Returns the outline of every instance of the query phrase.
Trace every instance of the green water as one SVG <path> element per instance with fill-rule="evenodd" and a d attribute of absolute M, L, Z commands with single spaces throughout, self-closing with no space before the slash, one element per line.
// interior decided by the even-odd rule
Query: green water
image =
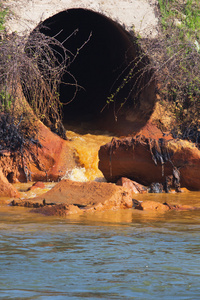
<path fill-rule="evenodd" d="M 28 209 L 2 206 L 0 210 L 0 299 L 128 299 L 200 299 L 200 211 L 173 211 L 161 214 L 138 211 L 132 209 L 74 216 L 67 219 L 63 219 L 55 217 L 45 217 L 35 214 L 29 213 Z"/>

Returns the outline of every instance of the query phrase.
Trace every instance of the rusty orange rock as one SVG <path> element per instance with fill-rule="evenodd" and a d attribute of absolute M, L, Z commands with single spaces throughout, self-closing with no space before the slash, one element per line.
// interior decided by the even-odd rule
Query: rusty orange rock
<path fill-rule="evenodd" d="M 181 182 L 181 187 L 184 187 L 190 190 L 200 190 L 200 151 L 194 144 L 181 140 L 173 140 L 169 141 L 162 139 L 166 145 L 163 149 L 165 150 L 169 158 L 165 163 L 161 163 L 161 161 L 155 159 L 156 151 L 153 154 L 152 145 L 155 145 L 160 141 L 139 136 L 138 138 L 134 138 L 114 139 L 109 143 L 101 147 L 99 151 L 99 168 L 102 172 L 108 181 L 115 182 L 122 177 L 127 177 L 132 180 L 139 182 L 141 184 L 148 186 L 153 182 L 163 183 L 166 176 L 172 175 L 174 166 L 179 169 Z M 159 155 L 163 152 L 161 151 L 158 155 Z"/>
<path fill-rule="evenodd" d="M 118 185 L 126 188 L 129 189 L 132 194 L 145 193 L 147 192 L 147 188 L 142 185 L 136 182 L 124 177 L 123 177 L 119 179 L 116 184 Z"/>
<path fill-rule="evenodd" d="M 143 185 L 148 186 L 153 182 L 162 182 L 164 179 L 162 175 L 162 167 L 159 163 L 156 165 L 152 158 L 152 154 L 150 149 L 150 145 L 154 140 L 148 139 L 142 136 L 137 138 L 132 138 L 114 139 L 109 143 L 105 145 L 100 147 L 99 154 L 99 168 L 102 172 L 105 177 L 108 181 L 115 182 L 122 177 L 126 177 Z M 165 175 L 172 175 L 172 166 L 169 162 L 165 164 L 164 169 Z"/>
<path fill-rule="evenodd" d="M 82 212 L 91 211 L 114 209 L 124 209 L 132 207 L 132 196 L 129 190 L 125 188 L 118 186 L 114 184 L 101 182 L 76 182 L 66 179 L 56 184 L 51 190 L 38 197 L 32 199 L 16 201 L 12 202 L 13 205 L 20 206 L 32 207 L 41 208 L 45 207 L 43 211 L 40 208 L 40 212 L 49 210 L 53 213 L 54 209 L 47 208 L 49 207 L 63 205 L 67 207 L 65 210 L 64 214 L 68 214 L 80 212 L 79 210 L 80 208 Z M 58 206 L 55 210 L 59 209 Z"/>
<path fill-rule="evenodd" d="M 27 189 L 29 190 L 33 190 L 37 188 L 39 188 L 44 189 L 45 187 L 44 183 L 40 181 L 37 182 L 36 182 L 29 188 Z"/>
<path fill-rule="evenodd" d="M 9 153 L 1 153 L 0 162 L 0 166 L 3 172 L 8 179 L 11 183 L 19 181 L 22 182 L 26 182 L 27 180 L 36 181 L 57 181 L 65 175 L 66 171 L 73 169 L 76 165 L 74 154 L 75 149 L 71 146 L 70 141 L 64 140 L 54 133 L 39 121 L 35 121 L 38 127 L 38 134 L 37 138 L 39 142 L 38 146 L 34 144 L 29 145 L 29 150 L 25 147 L 23 150 L 23 157 L 17 152 Z"/>
<path fill-rule="evenodd" d="M 81 209 L 76 206 L 72 205 L 67 205 L 60 204 L 56 205 L 53 205 L 45 206 L 38 208 L 37 208 L 34 210 L 31 211 L 34 212 L 42 214 L 48 216 L 55 216 L 66 217 L 67 215 L 76 214 L 81 214 L 83 213 Z"/>
<path fill-rule="evenodd" d="M 134 208 L 139 210 L 150 211 L 164 212 L 174 210 L 180 211 L 189 210 L 199 210 L 199 208 L 189 205 L 179 205 L 171 203 L 170 204 L 165 202 L 166 203 L 159 203 L 161 202 L 147 200 L 142 202 L 138 202 L 136 199 L 135 202 Z"/>
<path fill-rule="evenodd" d="M 151 201 L 147 200 L 148 201 L 144 201 L 140 203 L 136 206 L 135 205 L 135 209 L 143 210 L 148 211 L 157 211 L 162 212 L 169 211 L 170 209 L 168 205 L 165 205 L 161 203 L 155 201 Z"/>
<path fill-rule="evenodd" d="M 163 138 L 163 133 L 156 125 L 151 122 L 151 120 L 149 120 L 146 124 L 137 134 L 138 135 L 143 135 L 147 138 L 151 138 L 156 139 Z M 172 135 L 168 133 L 165 137 L 165 139 L 169 140 L 172 139 Z"/>
<path fill-rule="evenodd" d="M 54 181 L 58 181 L 61 177 L 65 175 L 66 171 L 72 169 L 76 165 L 74 157 L 74 150 L 71 146 L 69 141 L 64 140 L 57 135 L 52 132 L 45 126 L 41 123 L 39 123 L 38 135 L 38 139 L 42 147 L 33 146 L 32 149 L 33 152 L 37 158 L 38 166 L 33 162 L 30 155 L 29 165 L 32 177 L 32 181 L 48 181 L 46 180 Z"/>
<path fill-rule="evenodd" d="M 1 197 L 19 197 L 20 195 L 16 188 L 11 184 L 9 183 L 7 179 L 4 175 L 1 169 L 0 171 L 0 193 Z"/>

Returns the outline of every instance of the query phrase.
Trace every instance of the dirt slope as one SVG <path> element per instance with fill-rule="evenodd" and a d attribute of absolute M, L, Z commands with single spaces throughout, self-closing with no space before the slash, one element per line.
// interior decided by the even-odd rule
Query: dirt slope
<path fill-rule="evenodd" d="M 18 0 L 2 0 L 5 6 L 8 6 L 13 13 L 10 17 L 7 27 L 11 32 L 14 31 L 22 32 L 25 30 L 31 30 L 41 21 L 63 10 L 73 8 L 87 8 L 102 13 L 124 25 L 129 30 L 133 27 L 142 37 L 151 34 L 156 35 L 156 28 L 158 20 L 155 13 L 156 0 L 91 0 Z"/>

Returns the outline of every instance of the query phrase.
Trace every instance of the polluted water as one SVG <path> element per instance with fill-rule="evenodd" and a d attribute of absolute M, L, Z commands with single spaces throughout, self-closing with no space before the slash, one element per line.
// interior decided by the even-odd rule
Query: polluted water
<path fill-rule="evenodd" d="M 28 208 L 16 207 L 10 207 L 2 204 L 0 211 L 0 299 L 64 299 L 153 299 L 193 299 L 200 299 L 200 211 L 174 211 L 162 213 L 139 211 L 133 209 L 98 212 L 77 216 L 71 215 L 65 218 L 55 217 L 48 217 L 30 212 Z M 84 182 L 90 180 L 104 181 L 103 175 L 98 169 L 98 150 L 101 145 L 111 141 L 112 137 L 107 134 L 78 134 L 74 131 L 67 131 L 67 136 L 73 143 L 80 164 L 70 172 L 66 173 L 64 177 L 72 180 Z M 163 202 L 173 198 L 177 203 L 188 204 L 193 203 L 200 208 L 200 192 L 194 192 L 177 194 L 156 194 L 135 195 L 138 201 L 159 199 Z M 17 188 L 25 193 L 27 197 L 34 197 L 51 189 L 56 183 L 45 183 L 45 188 L 41 191 L 27 191 L 32 183 L 18 184 Z"/>

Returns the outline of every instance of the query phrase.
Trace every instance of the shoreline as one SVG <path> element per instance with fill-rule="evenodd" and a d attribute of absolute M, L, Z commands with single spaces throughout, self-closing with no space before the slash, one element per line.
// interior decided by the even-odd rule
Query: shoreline
<path fill-rule="evenodd" d="M 11 207 L 25 208 L 28 213 L 35 213 L 45 217 L 48 216 L 56 216 L 63 219 L 72 216 L 75 218 L 86 214 L 105 213 L 110 211 L 117 214 L 122 210 L 126 211 L 129 210 L 133 211 L 137 210 L 141 211 L 141 214 L 154 214 L 158 216 L 165 214 L 169 215 L 171 212 L 176 211 L 180 214 L 184 211 L 193 211 L 200 210 L 200 192 L 185 191 L 181 193 L 161 193 L 129 194 L 128 190 L 125 188 L 118 187 L 114 184 L 103 183 L 101 191 L 99 189 L 102 183 L 80 183 L 68 180 L 59 183 L 55 183 L 54 188 L 50 189 L 44 188 L 34 188 L 33 190 L 25 191 L 20 193 L 20 199 L 0 198 L 0 203 L 1 207 L 7 207 L 7 212 L 11 211 Z M 93 203 L 90 199 L 92 186 L 95 186 L 97 190 L 97 195 L 103 191 L 103 189 L 107 195 L 110 189 L 115 189 L 111 196 L 98 201 L 94 202 L 94 196 L 96 192 L 93 189 Z M 76 194 L 71 195 L 74 200 L 68 201 L 66 197 L 72 192 L 71 185 L 75 188 L 77 188 Z M 122 192 L 122 194 L 126 192 L 128 196 L 127 200 L 123 200 L 119 194 Z M 87 194 L 81 194 L 83 190 L 88 189 Z M 35 185 L 31 183 L 25 184 L 30 187 Z M 52 203 L 52 199 L 55 199 L 57 197 L 56 202 Z M 114 203 L 112 199 L 114 192 Z M 77 194 L 77 200 L 75 200 L 75 195 Z M 30 198 L 31 192 L 33 198 Z M 58 193 L 60 189 L 62 192 Z M 79 203 L 76 201 L 82 201 Z M 105 186 L 107 190 L 105 191 Z"/>

